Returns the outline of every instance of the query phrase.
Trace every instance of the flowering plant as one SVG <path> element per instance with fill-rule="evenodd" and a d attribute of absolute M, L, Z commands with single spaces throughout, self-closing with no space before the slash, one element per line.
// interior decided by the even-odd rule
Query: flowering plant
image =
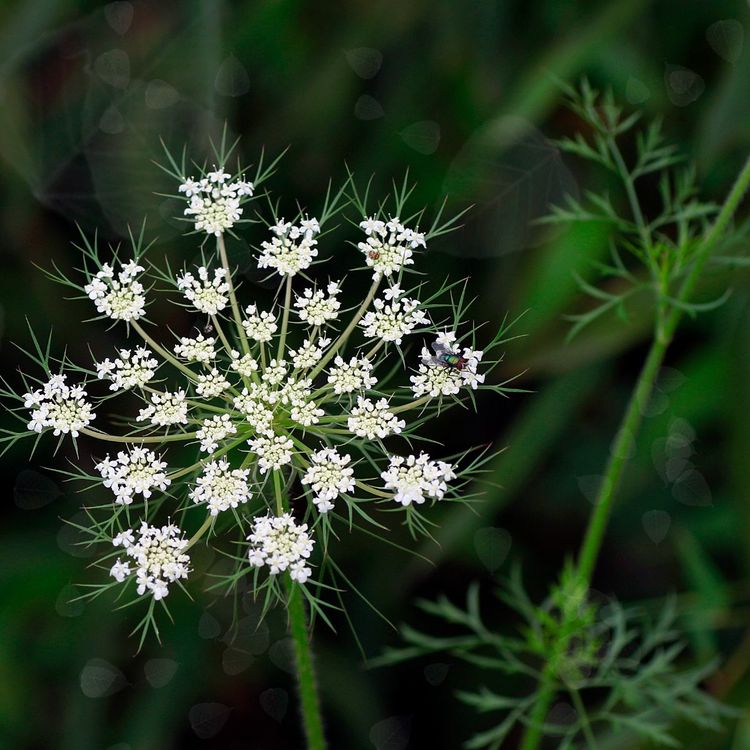
<path fill-rule="evenodd" d="M 213 584 L 231 590 L 242 579 L 268 604 L 277 599 L 288 606 L 297 653 L 308 738 L 312 747 L 322 734 L 312 686 L 304 678 L 309 656 L 303 600 L 327 622 L 324 579 L 348 581 L 335 562 L 331 548 L 337 534 L 354 529 L 385 537 L 382 513 L 393 514 L 415 534 L 428 533 L 425 507 L 438 502 L 471 500 L 463 488 L 485 461 L 481 453 L 437 457 L 420 432 L 422 425 L 451 406 L 472 400 L 479 389 L 509 393 L 508 385 L 486 382 L 508 326 L 477 349 L 477 329 L 467 322 L 464 282 L 444 283 L 431 292 L 414 270 L 429 242 L 453 229 L 458 216 L 444 221 L 442 208 L 426 232 L 418 228 L 424 213 L 405 213 L 411 189 L 406 181 L 373 210 L 368 190 L 360 194 L 351 176 L 338 191 L 329 188 L 316 218 L 299 209 L 288 221 L 271 205 L 270 220 L 258 209 L 250 219 L 250 203 L 269 194 L 259 190 L 276 167 L 259 165 L 250 181 L 244 169 L 228 172 L 231 150 L 222 145 L 211 170 L 170 159 L 165 169 L 175 179 L 176 197 L 187 201 L 182 218 L 202 249 L 202 264 L 176 272 L 150 263 L 144 228 L 127 243 L 104 252 L 95 237 L 82 239 L 83 279 L 74 279 L 54 268 L 48 275 L 92 301 L 100 319 L 120 323 L 138 343 L 98 356 L 89 367 L 53 357 L 35 336 L 32 356 L 43 372 L 24 376 L 26 394 L 17 396 L 9 386 L 4 394 L 21 402 L 15 409 L 24 428 L 4 436 L 8 446 L 27 435 L 87 438 L 114 449 L 96 448 L 93 471 L 79 461 L 67 475 L 93 489 L 97 503 L 87 506 L 89 541 L 103 551 L 98 564 L 108 572 L 108 582 L 91 585 L 90 597 L 115 588 L 119 598 L 132 591 L 146 603 L 146 613 L 140 623 L 141 643 L 150 627 L 158 631 L 156 614 L 176 588 L 188 588 L 197 576 L 190 551 L 198 542 L 215 545 L 232 563 L 232 571 Z M 318 273 L 333 217 L 355 212 L 347 219 L 359 236 L 345 247 L 346 262 L 372 277 L 366 295 L 347 308 L 343 295 L 350 283 Z M 228 255 L 224 237 L 251 223 L 259 227 L 255 259 L 278 289 L 274 300 L 251 299 Z M 151 292 L 158 283 L 198 320 L 192 332 L 161 336 L 148 327 Z M 111 432 L 102 425 L 101 406 L 127 393 L 138 401 L 138 411 L 118 418 L 120 429 Z"/>

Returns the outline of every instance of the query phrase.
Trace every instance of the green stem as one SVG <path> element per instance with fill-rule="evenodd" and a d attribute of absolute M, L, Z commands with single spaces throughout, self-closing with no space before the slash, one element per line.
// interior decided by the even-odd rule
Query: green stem
<path fill-rule="evenodd" d="M 126 443 L 157 443 L 183 441 L 193 440 L 197 437 L 195 432 L 189 433 L 176 433 L 172 435 L 153 435 L 149 436 L 129 435 L 112 435 L 82 427 L 81 432 L 86 435 L 97 439 L 109 442 Z"/>
<path fill-rule="evenodd" d="M 130 324 L 133 328 L 150 346 L 175 367 L 185 374 L 191 381 L 197 381 L 197 375 L 189 368 L 180 362 L 167 350 L 153 339 L 143 328 L 137 321 L 131 320 Z"/>
<path fill-rule="evenodd" d="M 292 581 L 288 573 L 284 573 L 283 578 L 287 593 L 286 603 L 289 620 L 290 633 L 294 646 L 296 667 L 303 725 L 308 750 L 327 750 L 323 731 L 322 720 L 307 622 L 307 617 L 299 585 Z M 273 471 L 273 482 L 277 513 L 281 515 L 287 507 L 283 495 L 281 471 Z"/>
<path fill-rule="evenodd" d="M 292 276 L 290 275 L 286 277 L 284 303 L 282 323 L 277 354 L 277 360 L 280 361 L 283 359 L 284 350 L 286 339 L 291 302 L 292 280 Z"/>
<path fill-rule="evenodd" d="M 238 334 L 244 355 L 250 353 L 250 349 L 243 325 L 239 307 L 235 291 L 225 245 L 223 235 L 219 235 L 217 239 L 217 246 L 222 266 L 226 273 L 226 279 L 228 288 L 231 307 Z"/>
<path fill-rule="evenodd" d="M 288 574 L 283 574 L 287 591 L 287 604 L 290 632 L 294 647 L 300 701 L 303 724 L 308 750 L 325 750 L 326 746 L 316 682 L 310 640 L 307 625 L 307 618 L 300 588 L 289 578 Z"/>
<path fill-rule="evenodd" d="M 682 308 L 675 304 L 667 316 L 657 318 L 653 340 L 615 440 L 583 541 L 578 560 L 578 574 L 582 584 L 589 586 L 600 550 L 616 494 L 619 488 L 626 462 L 635 448 L 636 436 L 642 421 L 644 411 L 653 390 L 662 362 L 683 314 Z M 750 158 L 747 159 L 710 230 L 706 234 L 694 255 L 692 267 L 676 296 L 677 302 L 688 302 L 701 276 L 705 264 L 722 236 L 750 184 Z M 537 750 L 543 735 L 542 726 L 558 687 L 553 660 L 548 660 L 541 677 L 538 698 L 529 719 L 529 723 L 519 750 Z M 566 649 L 569 638 L 562 638 L 558 643 L 558 649 Z"/>
<path fill-rule="evenodd" d="M 373 299 L 381 282 L 381 277 L 379 274 L 373 282 L 365 298 L 348 325 L 336 342 L 332 346 L 311 372 L 309 377 L 312 381 L 344 345 L 366 311 Z"/>

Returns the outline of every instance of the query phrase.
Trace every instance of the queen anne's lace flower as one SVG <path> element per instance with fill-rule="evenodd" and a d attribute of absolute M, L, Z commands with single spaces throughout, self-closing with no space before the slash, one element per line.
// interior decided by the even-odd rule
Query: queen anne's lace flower
<path fill-rule="evenodd" d="M 102 477 L 104 486 L 111 489 L 115 495 L 115 503 L 123 505 L 131 505 L 136 494 L 142 495 L 144 499 L 149 499 L 154 489 L 165 490 L 172 483 L 166 473 L 167 464 L 163 461 L 153 452 L 141 446 L 133 447 L 129 452 L 120 451 L 114 460 L 110 459 L 109 455 L 95 467 Z"/>
<path fill-rule="evenodd" d="M 213 278 L 210 277 L 209 270 L 201 265 L 198 269 L 198 279 L 190 272 L 183 273 L 177 280 L 177 286 L 197 310 L 211 315 L 215 315 L 227 306 L 229 288 L 226 278 L 226 271 L 222 268 L 214 269 Z"/>
<path fill-rule="evenodd" d="M 250 564 L 255 567 L 268 566 L 270 574 L 275 575 L 288 569 L 292 579 L 300 583 L 306 582 L 313 571 L 305 564 L 312 552 L 315 543 L 307 533 L 307 524 L 297 525 L 293 517 L 287 513 L 280 516 L 266 516 L 255 520 L 252 533 L 248 537 L 250 548 L 248 555 Z"/>
<path fill-rule="evenodd" d="M 24 406 L 32 411 L 28 429 L 39 433 L 48 428 L 53 428 L 54 435 L 69 434 L 74 438 L 78 436 L 81 430 L 89 425 L 95 417 L 92 406 L 87 400 L 87 394 L 82 386 L 67 386 L 65 375 L 53 375 L 43 388 L 24 394 Z"/>
<path fill-rule="evenodd" d="M 201 428 L 197 431 L 196 436 L 200 443 L 200 450 L 208 453 L 212 453 L 218 449 L 219 442 L 229 435 L 237 433 L 237 428 L 233 423 L 229 414 L 220 414 L 204 420 Z"/>
<path fill-rule="evenodd" d="M 215 338 L 211 337 L 206 337 L 200 332 L 196 337 L 180 337 L 180 343 L 175 346 L 174 349 L 176 355 L 190 362 L 195 362 L 206 364 L 216 358 L 215 342 Z"/>
<path fill-rule="evenodd" d="M 181 579 L 186 579 L 190 571 L 189 564 L 190 560 L 185 551 L 189 543 L 176 526 L 170 524 L 160 527 L 150 526 L 144 521 L 139 529 L 137 542 L 132 531 L 123 532 L 113 539 L 113 546 L 122 546 L 127 556 L 131 558 L 135 567 L 137 591 L 140 596 L 149 591 L 155 600 L 161 600 L 169 594 L 169 584 Z M 119 583 L 125 580 L 132 574 L 128 562 L 123 563 L 118 559 L 111 569 L 110 573 Z"/>
<path fill-rule="evenodd" d="M 201 396 L 205 398 L 213 398 L 219 395 L 231 386 L 230 382 L 215 368 L 207 374 L 198 374 L 198 382 L 196 386 L 196 392 Z"/>
<path fill-rule="evenodd" d="M 449 463 L 431 460 L 428 454 L 421 453 L 418 457 L 411 454 L 407 457 L 395 456 L 390 457 L 389 468 L 380 475 L 384 481 L 386 489 L 395 490 L 394 500 L 404 506 L 414 503 L 421 504 L 425 502 L 425 496 L 436 499 L 442 499 L 447 491 L 447 482 L 457 477 L 452 467 Z"/>
<path fill-rule="evenodd" d="M 249 305 L 245 311 L 247 317 L 242 323 L 246 333 L 251 339 L 262 343 L 270 341 L 277 328 L 276 318 L 272 313 L 265 311 L 258 313 L 256 305 Z"/>
<path fill-rule="evenodd" d="M 116 276 L 113 267 L 109 264 L 105 263 L 96 275 L 84 288 L 86 294 L 95 304 L 97 311 L 115 320 L 121 319 L 126 321 L 137 320 L 145 314 L 145 299 L 143 285 L 136 279 L 145 269 L 134 261 L 129 261 L 122 265 L 121 271 Z"/>
<path fill-rule="evenodd" d="M 288 371 L 286 360 L 277 361 L 276 359 L 272 359 L 267 365 L 261 376 L 262 382 L 268 386 L 275 386 L 281 384 L 286 378 Z"/>
<path fill-rule="evenodd" d="M 179 186 L 179 192 L 184 193 L 190 203 L 183 213 L 193 218 L 196 231 L 202 231 L 218 237 L 240 220 L 243 210 L 241 206 L 242 199 L 247 196 L 252 196 L 254 192 L 254 185 L 241 179 L 230 182 L 230 175 L 218 168 L 199 181 L 189 178 Z"/>
<path fill-rule="evenodd" d="M 247 422 L 260 434 L 264 434 L 270 431 L 273 418 L 273 412 L 267 405 L 266 390 L 257 384 L 252 383 L 249 388 L 245 387 L 239 395 L 233 398 L 233 404 L 235 408 L 243 414 Z"/>
<path fill-rule="evenodd" d="M 333 388 L 334 393 L 339 395 L 343 393 L 354 393 L 354 391 L 365 391 L 373 387 L 379 380 L 372 374 L 372 362 L 366 357 L 353 357 L 347 362 L 337 354 L 333 361 L 334 365 L 328 372 L 328 382 Z"/>
<path fill-rule="evenodd" d="M 330 282 L 327 287 L 326 293 L 319 289 L 315 290 L 308 288 L 304 290 L 303 295 L 298 296 L 294 304 L 297 309 L 299 318 L 310 325 L 319 326 L 337 318 L 341 304 L 337 297 L 341 291 L 338 283 Z"/>
<path fill-rule="evenodd" d="M 310 486 L 314 494 L 313 501 L 320 512 L 325 513 L 334 508 L 333 501 L 339 494 L 352 492 L 355 487 L 355 481 L 353 477 L 353 469 L 349 466 L 351 459 L 350 454 L 342 455 L 332 448 L 325 448 L 313 453 L 311 457 L 312 462 L 301 480 L 302 484 Z"/>
<path fill-rule="evenodd" d="M 196 485 L 190 492 L 191 499 L 198 504 L 205 504 L 208 508 L 211 515 L 215 516 L 219 513 L 246 503 L 252 496 L 247 480 L 251 471 L 244 469 L 231 469 L 229 463 L 226 459 L 206 463 L 201 476 L 197 477 Z"/>
<path fill-rule="evenodd" d="M 417 375 L 411 376 L 412 390 L 416 397 L 427 395 L 433 398 L 442 395 L 455 395 L 460 391 L 461 385 L 476 389 L 484 380 L 484 375 L 476 372 L 483 353 L 469 348 L 456 349 L 456 335 L 452 332 L 445 332 L 438 335 L 436 344 L 455 356 L 459 357 L 459 361 L 455 364 L 443 361 L 427 348 L 423 347 L 421 352 L 422 362 L 419 366 Z"/>
<path fill-rule="evenodd" d="M 155 393 L 150 394 L 151 405 L 139 411 L 138 421 L 150 421 L 153 425 L 164 426 L 187 423 L 188 406 L 185 400 L 186 396 L 185 391 L 181 389 L 175 392 Z"/>
<path fill-rule="evenodd" d="M 352 357 L 347 363 L 341 356 L 337 355 L 334 361 L 334 366 L 330 368 L 327 381 L 333 388 L 335 393 L 339 395 L 345 393 L 368 390 L 376 384 L 377 380 L 371 373 L 373 365 L 366 357 Z"/>
<path fill-rule="evenodd" d="M 133 351 L 126 349 L 122 349 L 118 352 L 118 356 L 115 360 L 106 359 L 100 363 L 96 363 L 97 376 L 101 379 L 111 379 L 110 391 L 127 390 L 145 385 L 153 378 L 158 367 L 158 362 L 147 348 L 139 347 Z"/>
<path fill-rule="evenodd" d="M 425 247 L 425 235 L 406 227 L 395 217 L 386 222 L 372 217 L 360 223 L 360 227 L 364 230 L 367 237 L 366 242 L 359 242 L 357 246 L 364 254 L 366 263 L 374 272 L 374 276 L 383 275 L 390 276 L 400 271 L 403 266 L 414 264 L 413 249 L 419 246 Z"/>
<path fill-rule="evenodd" d="M 234 350 L 231 353 L 232 361 L 231 359 L 230 367 L 244 377 L 249 377 L 258 370 L 258 362 L 249 354 L 240 355 L 240 353 Z"/>
<path fill-rule="evenodd" d="M 394 433 L 400 433 L 405 426 L 405 422 L 397 418 L 389 409 L 387 400 L 382 398 L 375 402 L 370 399 L 359 396 L 357 400 L 357 406 L 353 408 L 348 420 L 348 427 L 351 432 L 361 437 L 366 437 L 371 440 L 375 438 L 383 438 Z"/>
<path fill-rule="evenodd" d="M 261 243 L 262 252 L 258 259 L 258 268 L 273 268 L 281 275 L 293 276 L 302 270 L 307 269 L 318 254 L 317 242 L 314 238 L 321 230 L 318 222 L 315 218 L 302 220 L 297 226 L 282 219 L 270 228 L 274 235 L 270 241 L 265 241 Z"/>
<path fill-rule="evenodd" d="M 272 469 L 276 470 L 292 461 L 293 441 L 285 436 L 264 435 L 248 441 L 252 451 L 257 455 L 260 471 L 265 474 Z"/>
<path fill-rule="evenodd" d="M 321 358 L 325 349 L 330 345 L 332 339 L 323 337 L 316 340 L 305 340 L 301 346 L 296 350 L 291 350 L 290 353 L 292 363 L 295 369 L 306 369 L 315 365 Z"/>
<path fill-rule="evenodd" d="M 402 338 L 412 332 L 417 326 L 429 323 L 429 319 L 425 312 L 420 309 L 420 303 L 417 299 L 402 297 L 402 293 L 398 285 L 394 285 L 391 289 L 386 291 L 384 295 L 385 299 L 379 298 L 373 301 L 374 310 L 368 311 L 359 324 L 364 330 L 365 335 L 371 338 L 378 338 L 386 342 L 401 344 Z"/>

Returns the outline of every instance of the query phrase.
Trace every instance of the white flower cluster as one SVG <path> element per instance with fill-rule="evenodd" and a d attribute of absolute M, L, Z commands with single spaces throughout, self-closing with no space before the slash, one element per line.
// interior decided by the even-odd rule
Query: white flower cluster
<path fill-rule="evenodd" d="M 389 403 L 384 397 L 375 402 L 370 399 L 358 396 L 357 401 L 357 406 L 353 408 L 348 420 L 348 427 L 349 431 L 360 437 L 365 437 L 371 440 L 377 438 L 384 438 L 393 433 L 400 433 L 405 426 L 405 421 L 397 418 L 389 409 Z"/>
<path fill-rule="evenodd" d="M 206 364 L 216 358 L 215 341 L 214 337 L 206 337 L 200 332 L 196 337 L 181 337 L 179 344 L 175 345 L 174 350 L 176 355 L 190 362 L 194 362 Z"/>
<path fill-rule="evenodd" d="M 186 396 L 185 391 L 181 389 L 174 392 L 154 393 L 150 394 L 151 405 L 139 411 L 138 421 L 150 421 L 153 425 L 164 426 L 187 423 L 187 416 L 188 406 L 185 400 Z"/>
<path fill-rule="evenodd" d="M 190 498 L 197 504 L 205 504 L 208 508 L 210 515 L 215 516 L 222 512 L 246 503 L 252 496 L 247 480 L 251 471 L 244 469 L 231 469 L 229 463 L 225 458 L 217 461 L 212 461 L 206 464 L 201 475 L 197 478 L 196 485 L 190 492 Z"/>
<path fill-rule="evenodd" d="M 186 299 L 191 302 L 196 309 L 210 315 L 215 315 L 227 306 L 229 288 L 226 278 L 226 271 L 222 268 L 215 268 L 212 279 L 206 267 L 202 266 L 198 269 L 198 279 L 191 272 L 185 272 L 177 278 L 177 288 L 183 292 Z"/>
<path fill-rule="evenodd" d="M 145 314 L 145 303 L 144 288 L 137 278 L 145 269 L 132 260 L 124 264 L 116 277 L 113 267 L 109 264 L 105 263 L 96 275 L 84 288 L 85 293 L 95 304 L 97 311 L 115 320 L 137 320 Z"/>
<path fill-rule="evenodd" d="M 260 434 L 266 434 L 270 432 L 273 419 L 273 410 L 267 405 L 269 400 L 269 393 L 267 389 L 256 383 L 252 383 L 249 388 L 245 387 L 240 394 L 233 399 L 233 406 L 243 414 L 247 422 Z"/>
<path fill-rule="evenodd" d="M 276 318 L 272 313 L 265 311 L 259 313 L 255 304 L 247 306 L 245 311 L 247 318 L 242 323 L 246 333 L 252 340 L 262 343 L 270 341 L 277 328 Z"/>
<path fill-rule="evenodd" d="M 190 571 L 189 564 L 190 560 L 185 551 L 190 543 L 182 536 L 179 528 L 171 524 L 160 527 L 150 526 L 144 521 L 139 529 L 137 542 L 131 529 L 117 535 L 113 540 L 113 546 L 122 546 L 135 568 L 137 591 L 140 596 L 149 591 L 155 600 L 161 600 L 169 594 L 169 584 L 182 579 L 186 579 Z M 131 574 L 130 561 L 122 562 L 118 557 L 109 574 L 119 582 L 125 581 Z"/>
<path fill-rule="evenodd" d="M 341 291 L 338 282 L 330 282 L 327 286 L 326 292 L 320 289 L 306 288 L 301 296 L 296 297 L 295 305 L 299 318 L 310 325 L 320 326 L 338 317 L 341 304 L 337 297 Z"/>
<path fill-rule="evenodd" d="M 95 417 L 92 406 L 87 400 L 87 394 L 82 386 L 67 386 L 66 375 L 52 375 L 48 382 L 40 389 L 29 392 L 24 395 L 24 407 L 32 410 L 31 419 L 27 425 L 28 429 L 40 433 L 46 428 L 53 428 L 54 435 L 69 434 L 75 438 Z"/>
<path fill-rule="evenodd" d="M 476 390 L 479 384 L 484 383 L 485 375 L 476 371 L 484 353 L 467 347 L 456 349 L 456 333 L 447 331 L 438 336 L 435 343 L 437 347 L 442 349 L 458 360 L 455 364 L 442 360 L 431 352 L 427 347 L 423 347 L 421 353 L 422 361 L 419 366 L 417 374 L 410 377 L 412 391 L 417 398 L 427 395 L 433 398 L 443 395 L 456 395 L 462 386 Z"/>
<path fill-rule="evenodd" d="M 100 363 L 96 363 L 97 376 L 102 380 L 106 379 L 111 380 L 110 391 L 127 390 L 145 385 L 153 378 L 158 367 L 158 362 L 153 356 L 152 352 L 144 347 L 138 347 L 133 351 L 126 349 L 119 350 L 117 358 L 113 360 L 107 359 Z"/>
<path fill-rule="evenodd" d="M 196 232 L 204 231 L 210 235 L 220 236 L 240 219 L 242 213 L 241 202 L 244 197 L 254 195 L 254 185 L 241 179 L 230 181 L 231 175 L 220 169 L 216 169 L 197 181 L 192 178 L 185 180 L 179 187 L 179 192 L 184 194 L 188 200 L 188 206 L 183 213 L 192 218 Z"/>
<path fill-rule="evenodd" d="M 292 579 L 300 583 L 306 582 L 313 571 L 305 564 L 313 550 L 314 541 L 307 533 L 307 524 L 297 525 L 291 514 L 287 513 L 280 516 L 266 516 L 255 520 L 252 533 L 248 537 L 251 546 L 248 555 L 250 564 L 255 567 L 267 565 L 272 576 L 288 569 Z"/>
<path fill-rule="evenodd" d="M 258 363 L 249 353 L 242 355 L 236 350 L 231 350 L 231 360 L 230 365 L 231 369 L 237 372 L 244 377 L 248 377 L 258 370 Z"/>
<path fill-rule="evenodd" d="M 237 433 L 237 428 L 233 423 L 229 414 L 221 414 L 205 419 L 202 423 L 202 427 L 197 431 L 196 436 L 200 443 L 200 450 L 208 453 L 212 453 L 218 449 L 219 442 L 229 435 Z"/>
<path fill-rule="evenodd" d="M 295 369 L 305 369 L 314 366 L 321 358 L 325 349 L 331 344 L 331 339 L 326 337 L 322 337 L 314 341 L 310 339 L 305 340 L 299 348 L 295 350 L 290 350 L 291 360 Z"/>
<path fill-rule="evenodd" d="M 196 386 L 196 392 L 201 396 L 208 399 L 218 396 L 231 386 L 229 382 L 215 367 L 207 374 L 198 374 L 198 382 Z"/>
<path fill-rule="evenodd" d="M 351 461 L 350 455 L 342 455 L 332 448 L 325 448 L 314 452 L 311 456 L 311 464 L 301 479 L 302 485 L 309 485 L 314 493 L 313 501 L 320 513 L 326 513 L 334 508 L 333 502 L 339 494 L 352 492 L 355 487 L 355 481 L 353 477 L 353 469 L 349 465 Z"/>
<path fill-rule="evenodd" d="M 248 441 L 252 451 L 258 456 L 258 465 L 261 472 L 265 474 L 270 470 L 276 470 L 292 461 L 293 441 L 285 436 L 265 435 L 261 435 L 254 439 Z"/>
<path fill-rule="evenodd" d="M 366 241 L 358 243 L 358 247 L 364 254 L 366 264 L 375 271 L 374 276 L 383 275 L 390 276 L 400 271 L 404 266 L 413 264 L 413 249 L 426 246 L 424 234 L 406 227 L 395 217 L 386 222 L 371 216 L 359 224 L 367 236 Z"/>
<path fill-rule="evenodd" d="M 281 276 L 292 276 L 309 267 L 318 253 L 316 236 L 320 231 L 320 226 L 316 218 L 302 220 L 296 225 L 281 219 L 271 229 L 273 235 L 272 239 L 261 243 L 262 252 L 258 259 L 258 268 L 271 268 L 277 271 Z"/>
<path fill-rule="evenodd" d="M 128 452 L 120 451 L 114 460 L 110 459 L 109 455 L 95 467 L 102 477 L 104 486 L 111 489 L 115 495 L 115 503 L 122 505 L 131 505 L 136 494 L 142 495 L 144 499 L 149 499 L 154 489 L 165 491 L 171 482 L 166 473 L 167 464 L 161 460 L 155 453 L 140 446 L 132 447 Z"/>
<path fill-rule="evenodd" d="M 377 379 L 371 374 L 373 367 L 372 362 L 365 357 L 352 357 L 348 362 L 338 355 L 334 358 L 334 366 L 330 368 L 327 380 L 337 395 L 370 389 L 377 383 Z"/>
<path fill-rule="evenodd" d="M 403 292 L 397 284 L 384 291 L 383 298 L 374 299 L 373 305 L 375 309 L 368 311 L 359 324 L 364 330 L 365 335 L 370 338 L 377 338 L 387 342 L 393 342 L 400 345 L 404 336 L 410 334 L 417 326 L 429 323 L 429 319 L 425 312 L 421 310 L 419 300 L 402 296 Z"/>
<path fill-rule="evenodd" d="M 384 481 L 386 489 L 395 490 L 394 500 L 404 506 L 414 503 L 421 504 L 425 502 L 426 496 L 435 499 L 442 499 L 447 491 L 447 482 L 455 478 L 456 474 L 450 464 L 442 461 L 433 461 L 426 453 L 421 453 L 418 457 L 411 454 L 407 457 L 395 456 L 390 457 L 388 469 L 380 474 Z"/>

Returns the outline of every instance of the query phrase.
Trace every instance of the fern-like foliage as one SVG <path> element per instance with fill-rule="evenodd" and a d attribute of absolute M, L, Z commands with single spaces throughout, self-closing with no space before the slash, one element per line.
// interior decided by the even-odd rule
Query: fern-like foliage
<path fill-rule="evenodd" d="M 400 631 L 406 646 L 387 650 L 373 665 L 383 666 L 438 653 L 448 653 L 479 668 L 478 688 L 457 693 L 460 700 L 492 718 L 489 727 L 476 733 L 464 745 L 471 750 L 499 750 L 513 733 L 529 725 L 543 675 L 553 678 L 555 702 L 541 730 L 559 750 L 598 747 L 597 739 L 606 735 L 638 737 L 666 747 L 679 746 L 668 730 L 673 722 L 683 719 L 705 730 L 719 730 L 722 720 L 735 712 L 701 689 L 701 682 L 715 667 L 711 664 L 696 668 L 682 668 L 679 659 L 685 647 L 674 627 L 676 616 L 674 603 L 669 599 L 656 619 L 636 608 L 626 608 L 616 601 L 592 602 L 572 569 L 568 569 L 543 605 L 535 605 L 526 593 L 519 572 L 515 572 L 496 595 L 521 619 L 515 633 L 502 634 L 487 625 L 481 615 L 478 584 L 469 587 L 464 608 L 444 597 L 419 603 L 419 607 L 440 622 L 439 628 L 456 630 L 455 634 L 436 636 L 405 626 Z M 504 689 L 511 678 L 514 691 Z"/>
<path fill-rule="evenodd" d="M 572 323 L 570 337 L 608 312 L 616 312 L 622 317 L 626 317 L 628 300 L 639 292 L 647 293 L 655 300 L 658 327 L 674 304 L 691 314 L 715 308 L 725 301 L 728 293 L 711 302 L 694 304 L 678 301 L 677 289 L 691 267 L 695 253 L 710 221 L 717 213 L 717 206 L 698 197 L 695 168 L 684 160 L 677 147 L 666 142 L 660 121 L 642 126 L 640 112 L 627 114 L 615 102 L 611 93 L 600 94 L 585 79 L 577 90 L 561 83 L 567 95 L 570 108 L 581 118 L 586 132 L 555 141 L 561 150 L 598 165 L 614 175 L 618 195 L 585 191 L 582 199 L 568 197 L 564 203 L 553 207 L 541 223 L 603 222 L 611 226 L 611 261 L 597 266 L 608 287 L 604 290 L 576 277 L 582 291 L 594 300 L 593 307 L 569 317 Z M 649 213 L 645 210 L 641 192 L 644 186 L 658 189 L 658 195 L 649 201 Z M 736 243 L 737 234 L 745 231 L 737 229 L 723 240 L 728 247 Z M 732 259 L 730 255 L 723 263 L 747 264 L 747 258 Z"/>

